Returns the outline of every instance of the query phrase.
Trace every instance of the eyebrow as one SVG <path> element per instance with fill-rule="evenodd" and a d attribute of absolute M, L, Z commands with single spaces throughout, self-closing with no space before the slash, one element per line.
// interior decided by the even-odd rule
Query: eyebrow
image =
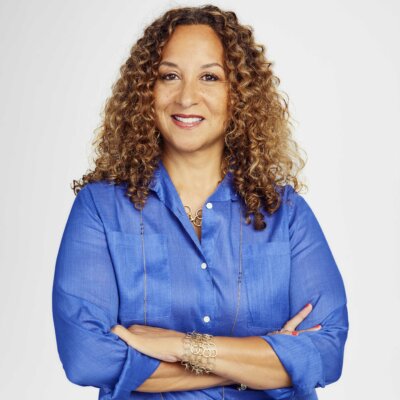
<path fill-rule="evenodd" d="M 223 69 L 224 71 L 224 69 L 221 64 L 215 62 L 213 63 L 209 63 L 201 66 L 200 68 L 205 69 L 203 68 L 208 68 L 213 66 L 217 66 Z M 174 63 L 167 61 L 163 61 L 158 65 L 166 65 L 172 67 L 178 67 L 178 65 Z"/>

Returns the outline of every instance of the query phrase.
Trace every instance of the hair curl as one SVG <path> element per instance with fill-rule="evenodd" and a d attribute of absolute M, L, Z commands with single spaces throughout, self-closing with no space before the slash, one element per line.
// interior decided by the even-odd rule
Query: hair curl
<path fill-rule="evenodd" d="M 88 183 L 103 180 L 116 184 L 127 183 L 126 194 L 137 209 L 144 208 L 149 191 L 149 185 L 162 153 L 162 140 L 155 124 L 153 88 L 158 75 L 158 67 L 163 49 L 177 26 L 182 25 L 207 24 L 214 30 L 223 44 L 225 55 L 225 66 L 229 82 L 229 92 L 232 103 L 229 120 L 226 125 L 224 156 L 227 168 L 233 173 L 235 189 L 246 204 L 246 224 L 250 223 L 250 214 L 254 216 L 253 224 L 256 231 L 266 228 L 264 216 L 260 211 L 261 206 L 272 215 L 280 206 L 282 189 L 285 184 L 292 184 L 296 192 L 307 186 L 299 182 L 297 175 L 306 164 L 299 154 L 299 146 L 292 138 L 288 101 L 278 90 L 280 79 L 271 71 L 273 63 L 267 60 L 264 46 L 255 42 L 252 27 L 240 24 L 235 12 L 223 10 L 211 4 L 198 7 L 180 7 L 171 9 L 146 28 L 143 35 L 131 48 L 129 57 L 120 69 L 120 77 L 112 87 L 112 95 L 106 102 L 99 131 L 93 142 L 97 157 L 94 170 L 87 173 L 79 181 L 73 180 L 72 188 L 75 194 Z"/>

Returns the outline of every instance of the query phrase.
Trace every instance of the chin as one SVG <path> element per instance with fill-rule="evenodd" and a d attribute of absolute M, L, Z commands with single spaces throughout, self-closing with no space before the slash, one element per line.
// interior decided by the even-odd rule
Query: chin
<path fill-rule="evenodd" d="M 184 153 L 187 152 L 194 152 L 203 149 L 206 144 L 201 141 L 192 139 L 190 140 L 182 140 L 169 142 L 164 140 L 164 148 L 167 147 L 173 148 L 175 151 Z"/>

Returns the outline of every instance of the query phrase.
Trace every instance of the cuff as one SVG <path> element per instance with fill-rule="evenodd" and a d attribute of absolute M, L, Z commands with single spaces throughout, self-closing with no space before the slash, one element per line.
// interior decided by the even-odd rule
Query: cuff
<path fill-rule="evenodd" d="M 315 388 L 311 392 L 299 394 L 295 392 L 293 388 L 281 388 L 277 389 L 262 390 L 267 396 L 268 399 L 279 400 L 319 400 Z"/>
<path fill-rule="evenodd" d="M 273 349 L 292 380 L 292 395 L 296 399 L 305 399 L 309 400 L 317 398 L 315 390 L 316 387 L 325 387 L 325 381 L 324 377 L 321 357 L 318 351 L 306 332 L 300 335 L 294 336 L 282 334 L 266 335 L 261 336 Z M 275 389 L 264 391 L 268 394 L 277 390 L 282 391 L 290 390 L 290 388 L 284 388 L 280 389 Z M 286 399 L 286 397 L 272 397 L 278 399 Z M 283 396 L 285 392 L 276 393 Z M 293 398 L 289 396 L 288 399 Z"/>
<path fill-rule="evenodd" d="M 151 376 L 158 367 L 161 362 L 161 360 L 148 356 L 140 352 L 128 345 L 127 358 L 117 384 L 116 385 L 112 395 L 111 400 L 124 399 L 128 399 L 130 396 L 130 392 L 133 391 Z"/>

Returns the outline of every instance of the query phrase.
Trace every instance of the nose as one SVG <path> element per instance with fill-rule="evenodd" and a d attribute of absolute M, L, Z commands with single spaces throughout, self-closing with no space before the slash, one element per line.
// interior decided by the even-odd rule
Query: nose
<path fill-rule="evenodd" d="M 176 98 L 177 103 L 184 108 L 188 108 L 192 105 L 198 104 L 199 89 L 196 82 L 191 80 L 183 80 L 179 86 Z"/>

